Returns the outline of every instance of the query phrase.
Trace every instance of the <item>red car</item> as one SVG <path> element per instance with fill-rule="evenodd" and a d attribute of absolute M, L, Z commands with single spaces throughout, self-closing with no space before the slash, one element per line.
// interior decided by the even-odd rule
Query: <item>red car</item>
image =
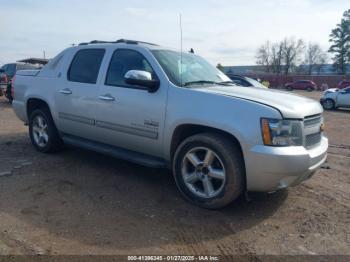
<path fill-rule="evenodd" d="M 339 89 L 343 89 L 350 86 L 350 80 L 344 80 L 340 82 L 337 87 Z"/>
<path fill-rule="evenodd" d="M 317 86 L 313 81 L 309 80 L 296 80 L 298 81 L 293 81 L 295 82 L 285 84 L 285 88 L 289 90 L 295 90 L 293 89 L 299 90 L 303 90 L 312 91 L 317 89 Z"/>

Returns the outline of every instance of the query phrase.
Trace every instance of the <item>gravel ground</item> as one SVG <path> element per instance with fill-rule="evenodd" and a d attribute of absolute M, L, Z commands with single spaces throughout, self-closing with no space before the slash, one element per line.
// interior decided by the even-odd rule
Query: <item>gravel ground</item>
<path fill-rule="evenodd" d="M 146 168 L 91 152 L 69 147 L 58 154 L 48 155 L 37 153 L 30 144 L 26 127 L 16 118 L 10 106 L 4 99 L 0 99 L 0 254 L 141 254 L 208 254 L 217 255 L 240 254 L 260 255 L 265 254 L 294 254 L 350 255 L 350 141 L 349 137 L 350 123 L 350 110 L 343 110 L 325 113 L 327 135 L 330 140 L 329 157 L 327 163 L 308 181 L 297 187 L 271 194 L 251 193 L 252 201 L 248 202 L 242 197 L 225 209 L 218 211 L 209 211 L 198 208 L 184 201 L 177 190 L 170 171 Z M 318 99 L 321 93 L 298 92 L 303 95 Z"/>

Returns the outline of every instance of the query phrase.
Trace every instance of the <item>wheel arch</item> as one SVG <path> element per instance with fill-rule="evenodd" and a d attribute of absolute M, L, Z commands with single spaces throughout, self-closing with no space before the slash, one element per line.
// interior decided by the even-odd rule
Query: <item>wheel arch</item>
<path fill-rule="evenodd" d="M 170 154 L 171 158 L 173 157 L 177 148 L 180 144 L 183 141 L 187 138 L 194 135 L 204 133 L 213 133 L 220 134 L 231 139 L 233 143 L 237 145 L 242 153 L 243 155 L 243 149 L 241 144 L 238 138 L 232 134 L 228 132 L 221 129 L 216 128 L 204 125 L 196 124 L 181 124 L 175 128 L 173 133 L 172 136 L 170 148 Z"/>
<path fill-rule="evenodd" d="M 44 100 L 40 98 L 29 98 L 26 103 L 26 111 L 28 122 L 30 118 L 30 115 L 34 110 L 39 109 L 45 108 L 48 109 L 51 115 L 52 116 L 50 108 L 47 102 Z"/>
<path fill-rule="evenodd" d="M 197 124 L 182 124 L 177 126 L 174 131 L 172 135 L 171 143 L 170 148 L 170 158 L 172 163 L 177 147 L 187 138 L 191 136 L 203 133 L 213 133 L 222 135 L 226 137 L 233 142 L 233 145 L 237 146 L 241 154 L 242 159 L 243 163 L 244 173 L 244 184 L 245 190 L 247 185 L 246 176 L 246 171 L 244 154 L 242 145 L 239 140 L 236 136 L 224 130 L 208 126 Z"/>

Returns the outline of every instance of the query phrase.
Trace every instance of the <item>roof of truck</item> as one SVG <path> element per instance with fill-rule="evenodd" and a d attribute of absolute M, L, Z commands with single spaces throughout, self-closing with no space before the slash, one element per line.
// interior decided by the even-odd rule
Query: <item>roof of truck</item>
<path fill-rule="evenodd" d="M 136 45 L 140 45 L 150 49 L 159 49 L 160 46 L 156 44 L 142 41 L 133 40 L 123 39 L 118 39 L 120 40 L 112 41 L 94 40 L 93 41 L 80 43 L 78 46 L 82 46 L 101 45 L 114 45 L 119 44 Z"/>

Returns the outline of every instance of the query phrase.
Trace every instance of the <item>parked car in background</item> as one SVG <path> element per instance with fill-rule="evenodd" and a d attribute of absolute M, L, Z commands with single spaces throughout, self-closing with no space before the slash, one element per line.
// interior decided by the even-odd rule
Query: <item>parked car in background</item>
<path fill-rule="evenodd" d="M 247 77 L 239 75 L 228 75 L 229 78 L 237 85 L 245 87 L 253 87 L 264 88 L 268 88 L 268 87 L 264 85 L 260 82 L 252 78 Z"/>
<path fill-rule="evenodd" d="M 191 53 L 182 53 L 152 44 L 121 39 L 115 42 L 93 42 L 68 48 L 53 59 L 41 70 L 19 70 L 13 83 L 14 95 L 13 108 L 18 117 L 29 125 L 29 135 L 34 147 L 40 152 L 47 153 L 60 149 L 63 143 L 82 147 L 152 167 L 167 167 L 172 169 L 178 188 L 185 198 L 200 206 L 207 208 L 220 208 L 230 203 L 245 191 L 258 191 L 269 192 L 297 185 L 310 178 L 325 161 L 327 156 L 328 140 L 323 134 L 323 109 L 318 102 L 304 97 L 268 89 L 247 88 L 235 85 L 227 76 L 200 57 Z"/>
<path fill-rule="evenodd" d="M 0 69 L 0 87 L 1 91 L 0 93 L 4 94 L 11 103 L 13 99 L 11 92 L 11 82 L 13 77 L 19 69 L 20 70 L 33 70 L 38 69 L 38 67 L 34 65 L 30 64 L 20 63 L 10 63 L 3 65 Z"/>
<path fill-rule="evenodd" d="M 288 90 L 303 90 L 310 91 L 310 92 L 317 89 L 317 86 L 313 81 L 309 80 L 298 80 L 290 83 L 286 83 L 285 86 L 285 88 Z"/>
<path fill-rule="evenodd" d="M 350 80 L 344 80 L 340 82 L 337 87 L 339 89 L 343 89 L 350 86 Z"/>
<path fill-rule="evenodd" d="M 338 109 L 336 108 L 343 107 L 350 107 L 350 85 L 349 87 L 342 89 L 329 89 L 324 92 L 322 98 L 321 96 L 320 102 L 324 108 L 324 109 L 329 110 Z"/>

